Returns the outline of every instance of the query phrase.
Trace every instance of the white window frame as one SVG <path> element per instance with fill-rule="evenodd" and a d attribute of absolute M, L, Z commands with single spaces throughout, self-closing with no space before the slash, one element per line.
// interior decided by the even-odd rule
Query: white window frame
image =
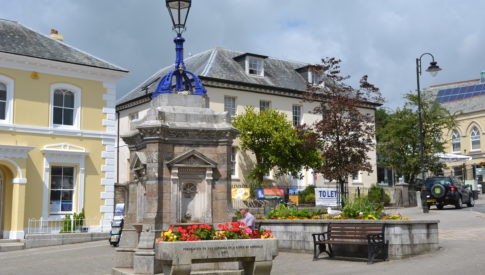
<path fill-rule="evenodd" d="M 90 154 L 84 150 L 86 149 L 81 147 L 69 144 L 54 144 L 50 145 L 46 145 L 41 151 L 44 155 L 44 182 L 43 193 L 42 216 L 45 219 L 49 219 L 50 215 L 50 197 L 51 177 L 50 175 L 52 166 L 71 166 L 76 167 L 75 172 L 75 182 L 76 184 L 73 199 L 73 212 L 80 212 L 84 207 L 85 171 L 85 157 Z M 52 213 L 52 217 L 62 219 L 64 213 L 60 214 Z"/>
<path fill-rule="evenodd" d="M 302 109 L 302 105 L 292 105 L 292 125 L 294 126 L 298 126 L 302 124 L 302 115 L 303 111 Z M 296 115 L 296 114 L 295 110 L 298 109 L 299 114 Z M 298 121 L 295 121 L 295 118 L 298 117 Z"/>
<path fill-rule="evenodd" d="M 233 179 L 237 179 L 239 178 L 238 173 L 238 165 L 237 156 L 238 152 L 237 147 L 232 147 L 231 150 L 231 178 Z"/>
<path fill-rule="evenodd" d="M 237 105 L 236 100 L 237 98 L 233 96 L 224 96 L 224 111 L 228 112 L 229 113 L 231 117 L 235 116 L 237 111 Z M 228 100 L 232 100 L 233 106 L 228 106 L 227 102 Z"/>
<path fill-rule="evenodd" d="M 6 87 L 6 108 L 5 119 L 0 119 L 0 124 L 12 124 L 13 118 L 13 105 L 14 85 L 14 80 L 3 75 L 0 75 L 0 82 L 2 82 Z"/>
<path fill-rule="evenodd" d="M 476 126 L 474 126 L 470 132 L 470 146 L 471 150 L 469 151 L 480 151 L 481 149 L 480 133 L 480 129 Z M 473 149 L 473 143 L 478 141 L 478 148 Z M 476 134 L 473 133 L 475 132 Z"/>
<path fill-rule="evenodd" d="M 251 56 L 247 56 L 246 59 L 246 73 L 251 76 L 253 76 L 264 77 L 264 59 Z M 250 73 L 250 68 L 251 64 L 256 64 L 256 69 L 255 67 L 256 73 Z"/>
<path fill-rule="evenodd" d="M 68 164 L 53 164 L 50 168 L 50 176 L 49 183 L 50 181 L 49 192 L 49 197 L 48 201 L 49 209 L 49 214 L 52 215 L 60 215 L 71 214 L 75 212 L 76 204 L 76 188 L 77 184 L 76 183 L 76 179 L 77 171 L 76 166 Z M 51 206 L 52 197 L 51 199 L 52 185 L 52 168 L 54 167 L 59 167 L 66 168 L 64 167 L 73 168 L 73 175 L 72 173 L 73 181 L 73 189 L 66 189 L 67 190 L 72 190 L 72 202 L 71 211 L 52 211 Z M 55 189 L 60 191 L 65 190 L 61 188 L 61 189 Z M 62 201 L 62 192 L 61 194 L 61 203 Z M 78 208 L 78 212 L 81 211 Z M 62 208 L 62 203 L 61 205 L 61 210 Z"/>
<path fill-rule="evenodd" d="M 457 130 L 453 130 L 452 133 L 451 145 L 452 149 L 452 153 L 460 153 L 461 151 L 461 147 L 460 134 Z M 457 145 L 458 149 L 459 150 L 455 150 L 455 145 Z"/>
<path fill-rule="evenodd" d="M 50 127 L 53 128 L 69 129 L 73 129 L 80 130 L 80 123 L 81 89 L 78 87 L 68 84 L 62 83 L 59 83 L 51 85 L 50 113 L 49 119 Z M 56 90 L 68 90 L 74 94 L 74 104 L 73 121 L 73 125 L 54 124 L 53 120 L 54 112 L 54 94 Z"/>
<path fill-rule="evenodd" d="M 259 103 L 260 107 L 259 105 L 260 112 L 271 108 L 271 101 L 267 100 L 260 100 L 260 105 Z M 261 103 L 267 104 L 268 105 L 263 108 L 263 104 Z"/>
<path fill-rule="evenodd" d="M 359 171 L 356 173 L 356 177 L 354 177 L 355 175 L 351 175 L 352 183 L 362 183 L 362 175 L 360 171 Z"/>

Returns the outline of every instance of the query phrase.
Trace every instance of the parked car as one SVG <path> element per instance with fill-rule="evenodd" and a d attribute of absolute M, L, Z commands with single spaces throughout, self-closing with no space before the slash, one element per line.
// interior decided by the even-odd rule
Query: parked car
<path fill-rule="evenodd" d="M 424 185 L 426 194 L 426 201 L 428 208 L 432 205 L 436 205 L 438 209 L 442 209 L 446 205 L 454 205 L 458 209 L 462 208 L 463 203 L 466 203 L 468 207 L 473 207 L 475 203 L 471 186 L 467 184 L 463 184 L 461 180 L 455 177 L 449 176 L 445 177 L 443 176 L 441 177 L 433 177 L 427 178 Z"/>

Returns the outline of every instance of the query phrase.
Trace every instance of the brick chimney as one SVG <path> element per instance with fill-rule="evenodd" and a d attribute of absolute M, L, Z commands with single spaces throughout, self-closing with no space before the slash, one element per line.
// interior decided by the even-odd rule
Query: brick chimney
<path fill-rule="evenodd" d="M 65 40 L 64 39 L 62 35 L 58 34 L 58 31 L 55 29 L 51 29 L 50 36 L 51 38 L 61 41 Z"/>

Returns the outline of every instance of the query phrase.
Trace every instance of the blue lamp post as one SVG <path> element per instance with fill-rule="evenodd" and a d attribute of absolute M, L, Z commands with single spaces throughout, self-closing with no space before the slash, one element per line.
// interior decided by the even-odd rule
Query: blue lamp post
<path fill-rule="evenodd" d="M 191 5 L 191 0 L 166 0 L 166 5 L 173 23 L 173 30 L 177 33 L 177 37 L 174 38 L 176 53 L 175 68 L 162 78 L 159 83 L 156 90 L 153 92 L 152 97 L 153 98 L 161 94 L 174 93 L 185 91 L 195 94 L 193 95 L 205 96 L 207 91 L 198 77 L 191 72 L 186 70 L 186 67 L 183 61 L 183 44 L 185 41 L 181 34 L 185 31 L 185 26 Z M 175 76 L 175 85 L 173 85 L 173 79 Z"/>

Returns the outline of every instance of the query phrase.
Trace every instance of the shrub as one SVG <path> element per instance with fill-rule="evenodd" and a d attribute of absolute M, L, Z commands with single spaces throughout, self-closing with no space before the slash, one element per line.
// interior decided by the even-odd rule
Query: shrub
<path fill-rule="evenodd" d="M 299 198 L 300 202 L 305 203 L 314 203 L 315 201 L 315 196 L 314 198 L 315 190 L 315 185 L 308 185 L 303 191 L 299 192 Z M 313 194 L 313 200 L 311 196 L 307 198 L 311 201 L 306 201 L 307 197 L 309 194 Z"/>
<path fill-rule="evenodd" d="M 376 203 L 382 203 L 385 205 L 389 205 L 390 201 L 390 197 L 389 196 L 384 190 L 381 186 L 373 185 L 372 185 L 368 192 L 368 199 L 373 202 Z"/>
<path fill-rule="evenodd" d="M 315 203 L 315 194 L 307 194 L 305 197 L 305 202 L 308 203 Z"/>
<path fill-rule="evenodd" d="M 66 214 L 63 221 L 63 228 L 60 233 L 67 233 L 71 232 L 71 227 L 72 223 L 70 215 Z"/>
<path fill-rule="evenodd" d="M 84 224 L 85 218 L 84 207 L 81 212 L 77 214 L 78 213 L 74 213 L 73 215 L 73 219 L 74 225 L 73 231 L 81 230 L 81 229 Z"/>
<path fill-rule="evenodd" d="M 85 218 L 84 207 L 80 213 L 73 213 L 73 217 L 71 220 L 71 215 L 66 214 L 63 221 L 63 227 L 60 233 L 66 233 L 78 231 L 81 231 L 82 226 L 84 225 Z"/>
<path fill-rule="evenodd" d="M 299 209 L 295 207 L 291 207 L 289 208 L 282 204 L 276 207 L 265 216 L 268 218 L 286 218 L 290 217 L 305 218 L 309 218 L 320 215 L 321 214 L 321 210 L 319 209 L 315 211 L 313 211 L 306 209 Z"/>
<path fill-rule="evenodd" d="M 359 218 L 357 217 L 366 218 L 375 218 L 377 219 L 381 217 L 383 208 L 383 203 L 376 203 L 370 200 L 366 195 L 362 197 L 357 197 L 353 199 L 349 199 L 345 200 L 345 205 L 342 211 L 342 216 L 349 218 Z"/>

